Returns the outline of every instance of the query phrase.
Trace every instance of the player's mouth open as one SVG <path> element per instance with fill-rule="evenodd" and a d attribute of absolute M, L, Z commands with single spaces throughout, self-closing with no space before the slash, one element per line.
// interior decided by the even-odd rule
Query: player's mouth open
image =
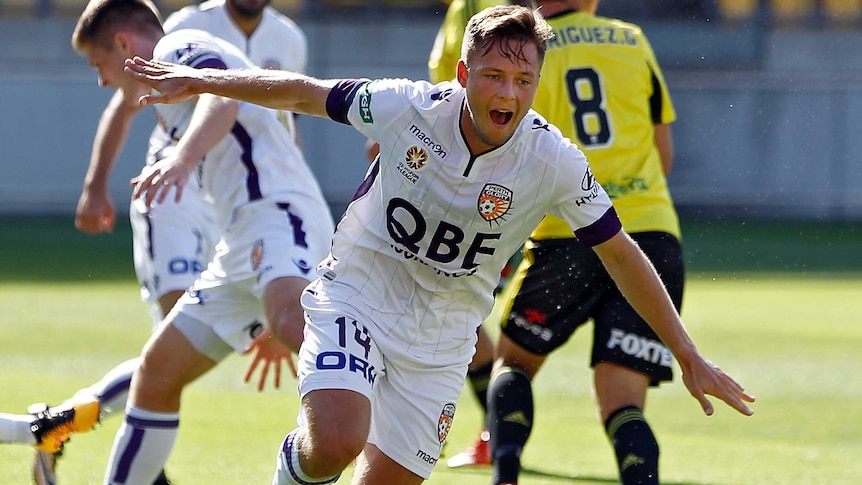
<path fill-rule="evenodd" d="M 504 126 L 512 119 L 513 115 L 512 111 L 491 110 L 490 115 L 491 121 L 498 125 Z"/>

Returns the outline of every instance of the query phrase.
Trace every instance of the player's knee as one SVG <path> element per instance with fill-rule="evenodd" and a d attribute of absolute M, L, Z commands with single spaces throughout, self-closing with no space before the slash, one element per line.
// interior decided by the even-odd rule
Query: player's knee
<path fill-rule="evenodd" d="M 280 311 L 268 312 L 267 317 L 271 330 L 279 340 L 295 352 L 299 352 L 298 351 L 303 339 L 304 317 L 301 308 L 297 309 L 292 309 L 286 308 Z"/>
<path fill-rule="evenodd" d="M 174 403 L 178 402 L 184 387 L 188 382 L 186 371 L 182 364 L 164 355 L 161 349 L 148 348 L 144 353 L 137 368 L 133 373 L 130 385 L 130 396 L 135 396 L 131 401 L 136 405 L 146 404 L 152 409 L 168 406 L 173 407 Z"/>
<path fill-rule="evenodd" d="M 316 426 L 309 430 L 308 439 L 312 449 L 312 456 L 326 456 L 325 462 L 332 466 L 332 470 L 325 470 L 327 474 L 335 474 L 351 463 L 362 450 L 367 440 L 367 433 L 355 427 L 342 427 L 322 425 Z"/>
<path fill-rule="evenodd" d="M 304 312 L 299 300 L 303 286 L 300 285 L 304 280 L 297 278 L 290 278 L 277 280 L 268 286 L 264 299 L 267 320 L 275 336 L 293 350 L 297 352 L 302 342 L 304 323 Z"/>

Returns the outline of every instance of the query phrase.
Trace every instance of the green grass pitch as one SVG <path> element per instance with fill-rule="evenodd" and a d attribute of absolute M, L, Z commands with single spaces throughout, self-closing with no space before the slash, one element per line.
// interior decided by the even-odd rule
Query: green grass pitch
<path fill-rule="evenodd" d="M 727 222 L 720 224 L 693 223 L 685 226 L 690 275 L 683 311 L 684 320 L 703 353 L 744 384 L 757 398 L 754 417 L 745 417 L 719 403 L 715 417 L 706 417 L 679 380 L 651 392 L 646 413 L 661 445 L 662 483 L 673 485 L 737 484 L 856 484 L 862 476 L 862 370 L 860 300 L 862 293 L 862 257 L 858 257 L 858 225 L 742 224 Z M 149 334 L 151 322 L 132 275 L 128 225 L 120 226 L 113 235 L 93 237 L 76 233 L 69 218 L 41 219 L 0 217 L 0 412 L 23 412 L 32 401 L 58 402 L 79 388 L 93 382 L 114 365 L 137 354 Z M 181 431 L 167 470 L 176 485 L 270 483 L 276 451 L 285 433 L 294 427 L 298 404 L 294 381 L 284 380 L 282 389 L 261 392 L 241 382 L 248 358 L 235 355 L 191 387 L 184 394 Z M 618 482 L 611 450 L 595 417 L 587 359 L 587 332 L 581 332 L 551 358 L 536 380 L 536 426 L 524 455 L 521 485 L 604 485 Z M 73 436 L 58 469 L 63 484 L 100 484 L 119 417 L 112 417 L 91 432 Z M 32 450 L 24 445 L 0 444 L 0 484 L 28 484 Z M 453 454 L 469 444 L 480 428 L 478 409 L 469 393 L 462 396 L 446 453 Z M 467 485 L 490 484 L 489 469 L 448 469 L 441 463 L 427 483 Z M 350 469 L 338 483 L 349 483 Z"/>

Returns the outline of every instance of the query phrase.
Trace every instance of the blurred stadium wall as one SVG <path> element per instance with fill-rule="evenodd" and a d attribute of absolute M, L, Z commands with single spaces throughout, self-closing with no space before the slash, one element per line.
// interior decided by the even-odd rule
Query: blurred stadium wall
<path fill-rule="evenodd" d="M 749 215 L 807 219 L 862 220 L 862 37 L 857 21 L 837 28 L 824 28 L 823 14 L 803 25 L 781 24 L 762 8 L 723 15 L 712 1 L 713 9 L 688 10 L 677 8 L 674 15 L 659 15 L 642 7 L 648 3 L 604 0 L 598 13 L 623 16 L 641 24 L 652 43 L 670 85 L 679 117 L 673 128 L 676 153 L 671 189 L 683 213 Z M 74 15 L 5 15 L 0 4 L 0 213 L 74 213 L 98 118 L 111 93 L 97 86 L 95 72 L 70 48 L 69 39 L 74 26 Z M 445 5 L 393 8 L 380 5 L 321 7 L 323 3 L 307 2 L 290 13 L 308 34 L 310 49 L 309 74 L 322 77 L 425 77 L 427 58 Z M 353 128 L 304 116 L 298 122 L 306 157 L 318 176 L 336 214 L 340 214 L 365 172 L 364 140 Z M 113 175 L 111 191 L 118 210 L 125 210 L 130 192 L 128 180 L 138 172 L 154 116 L 145 111 L 138 118 Z"/>

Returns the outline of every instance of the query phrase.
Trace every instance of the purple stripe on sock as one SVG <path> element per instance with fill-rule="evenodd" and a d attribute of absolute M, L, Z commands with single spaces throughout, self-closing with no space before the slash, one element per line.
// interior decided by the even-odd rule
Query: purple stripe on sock
<path fill-rule="evenodd" d="M 294 481 L 301 485 L 322 485 L 333 484 L 340 478 L 340 474 L 326 480 L 313 482 L 304 480 L 299 477 L 292 460 L 292 450 L 294 446 L 296 429 L 294 431 L 288 434 L 283 443 L 282 450 L 285 456 L 285 461 L 291 476 Z"/>
<path fill-rule="evenodd" d="M 126 415 L 126 422 L 130 425 L 136 428 L 159 428 L 163 429 L 174 428 L 178 428 L 179 424 L 179 419 L 167 420 L 158 420 L 138 418 Z"/>
<path fill-rule="evenodd" d="M 145 433 L 145 429 L 133 428 L 132 434 L 131 438 L 123 451 L 118 464 L 116 472 L 112 478 L 111 483 L 122 484 L 126 483 L 130 470 L 134 458 L 140 450 L 143 439 Z"/>
<path fill-rule="evenodd" d="M 116 383 L 115 385 L 109 388 L 100 396 L 98 396 L 100 403 L 111 400 L 121 393 L 124 392 L 128 392 L 130 387 L 131 377 L 129 379 L 125 379 Z"/>

